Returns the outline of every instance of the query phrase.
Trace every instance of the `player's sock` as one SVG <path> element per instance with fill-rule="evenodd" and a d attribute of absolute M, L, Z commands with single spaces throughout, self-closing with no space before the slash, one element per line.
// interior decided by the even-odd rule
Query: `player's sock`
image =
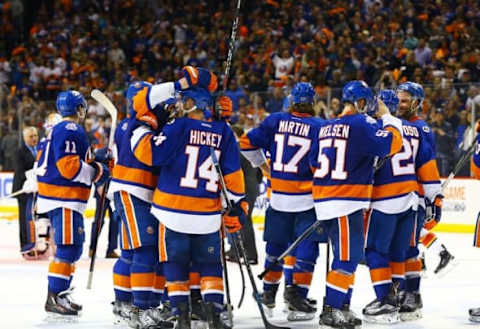
<path fill-rule="evenodd" d="M 339 268 L 339 269 L 329 271 L 327 277 L 326 283 L 327 287 L 326 292 L 326 304 L 337 309 L 341 309 L 345 303 L 351 285 L 353 285 L 353 281 L 354 277 L 352 273 L 343 270 Z"/>
<path fill-rule="evenodd" d="M 156 258 L 155 249 L 153 246 L 144 246 L 134 250 L 130 279 L 133 298 L 133 305 L 144 310 L 150 308 L 151 297 L 153 289 L 155 275 L 154 268 L 158 258 Z"/>
<path fill-rule="evenodd" d="M 422 267 L 421 259 L 417 258 L 412 258 L 414 259 L 409 259 L 406 261 L 405 268 L 405 276 L 406 280 L 405 285 L 406 291 L 410 292 L 414 292 L 419 291 L 420 283 L 420 275 Z"/>
<path fill-rule="evenodd" d="M 72 263 L 71 266 L 70 272 L 70 276 L 68 286 L 70 287 L 72 282 L 76 267 L 74 263 Z"/>
<path fill-rule="evenodd" d="M 168 296 L 172 309 L 173 314 L 178 315 L 178 305 L 183 303 L 188 305 L 189 297 L 190 293 L 189 280 L 189 272 L 190 268 L 189 264 L 185 264 L 172 262 L 169 261 L 164 263 L 164 272 L 166 279 L 166 283 L 168 291 Z"/>
<path fill-rule="evenodd" d="M 223 310 L 224 300 L 223 296 L 224 290 L 222 274 L 222 267 L 221 263 L 207 263 L 201 265 L 200 273 L 201 277 L 200 281 L 201 285 L 201 290 L 202 298 L 205 303 L 212 303 L 216 306 L 216 310 L 219 314 Z"/>
<path fill-rule="evenodd" d="M 288 285 L 293 285 L 293 270 L 296 262 L 296 258 L 295 256 L 287 255 L 284 259 L 283 272 L 285 280 L 285 285 L 290 286 Z"/>
<path fill-rule="evenodd" d="M 306 298 L 313 278 L 313 273 L 315 265 L 314 263 L 307 262 L 303 260 L 297 258 L 297 261 L 294 267 L 293 274 L 293 282 L 298 288 L 298 292 L 302 298 Z"/>
<path fill-rule="evenodd" d="M 113 281 L 115 297 L 115 300 L 119 301 L 128 302 L 132 302 L 132 295 L 130 279 L 130 271 L 132 263 L 133 251 L 129 250 L 121 250 L 121 257 L 117 259 L 113 269 Z"/>
<path fill-rule="evenodd" d="M 440 240 L 435 236 L 435 238 L 431 243 L 428 249 L 432 251 L 436 254 L 439 255 L 444 249 L 444 248 Z"/>
<path fill-rule="evenodd" d="M 163 267 L 163 263 L 158 263 L 155 267 L 155 274 L 153 290 L 151 302 L 151 307 L 156 308 L 159 306 L 162 299 L 162 296 L 164 292 L 165 284 L 165 279 Z"/>
<path fill-rule="evenodd" d="M 430 249 L 434 243 L 435 241 L 436 243 L 437 239 L 436 235 L 432 232 L 428 232 L 420 238 L 420 242 L 428 249 Z"/>
<path fill-rule="evenodd" d="M 405 290 L 405 262 L 403 261 L 390 261 L 389 263 L 391 271 L 392 277 L 392 281 L 393 283 L 397 283 L 397 289 L 400 290 Z"/>
<path fill-rule="evenodd" d="M 349 287 L 348 291 L 345 298 L 344 305 L 350 305 L 351 301 L 351 299 L 353 291 L 354 284 L 355 278 L 355 274 L 352 274 L 351 283 Z"/>
<path fill-rule="evenodd" d="M 388 295 L 392 281 L 392 274 L 391 269 L 388 262 L 389 258 L 388 256 L 380 253 L 370 249 L 366 249 L 366 258 L 367 264 L 370 270 L 370 274 L 372 283 L 378 300 L 382 300 Z"/>
<path fill-rule="evenodd" d="M 57 294 L 68 289 L 71 280 L 70 276 L 71 272 L 71 266 L 72 264 L 67 261 L 55 258 L 54 260 L 50 262 L 49 266 L 48 281 L 48 288 L 50 292 Z"/>
<path fill-rule="evenodd" d="M 282 269 L 283 263 L 278 263 L 267 273 L 263 279 L 263 285 L 264 291 L 273 290 L 278 291 L 278 286 L 282 276 Z M 267 242 L 266 247 L 266 254 L 267 254 L 265 262 L 265 268 L 269 267 L 282 252 L 287 248 L 286 244 L 284 245 L 275 243 Z"/>

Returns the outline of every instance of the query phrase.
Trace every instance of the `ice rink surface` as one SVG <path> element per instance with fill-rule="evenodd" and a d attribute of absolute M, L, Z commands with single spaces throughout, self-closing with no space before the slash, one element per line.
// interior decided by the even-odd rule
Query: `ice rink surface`
<path fill-rule="evenodd" d="M 74 298 L 84 306 L 83 314 L 77 323 L 48 323 L 44 321 L 46 316 L 43 309 L 47 291 L 47 261 L 24 261 L 18 251 L 18 223 L 0 220 L 0 328 L 38 328 L 42 329 L 55 328 L 123 328 L 123 326 L 114 326 L 110 303 L 113 299 L 112 276 L 112 268 L 115 260 L 104 259 L 106 240 L 106 233 L 102 232 L 97 261 L 93 281 L 93 290 L 86 290 L 89 262 L 86 242 L 83 256 L 77 267 L 73 284 L 76 288 Z M 422 282 L 422 293 L 424 305 L 424 318 L 413 322 L 405 322 L 391 326 L 372 325 L 364 322 L 363 328 L 385 328 L 389 327 L 397 329 L 416 328 L 472 328 L 477 326 L 468 321 L 468 308 L 480 306 L 480 250 L 472 247 L 472 234 L 444 234 L 437 234 L 441 240 L 456 257 L 459 263 L 457 267 L 441 279 L 434 276 L 432 271 L 438 260 L 438 256 L 427 253 L 428 276 Z M 375 297 L 367 268 L 360 265 L 356 275 L 355 288 L 352 301 L 352 309 L 361 315 L 361 309 Z M 240 309 L 234 311 L 235 328 L 263 328 L 259 313 L 251 296 L 251 288 L 247 278 L 247 289 L 244 304 Z M 322 245 L 310 297 L 318 299 L 320 306 L 325 289 L 324 283 L 325 271 L 325 246 Z M 293 328 L 305 329 L 318 327 L 318 313 L 314 320 L 307 322 L 288 323 L 283 312 L 282 289 L 277 296 L 277 307 L 272 322 Z M 234 305 L 237 304 L 241 289 L 240 278 L 237 264 L 228 263 Z M 264 247 L 261 237 L 262 232 L 257 230 L 257 245 L 262 256 Z M 252 267 L 256 275 L 261 271 L 261 266 Z M 89 232 L 91 222 L 87 220 L 86 231 Z M 261 282 L 257 280 L 257 285 L 261 290 Z"/>

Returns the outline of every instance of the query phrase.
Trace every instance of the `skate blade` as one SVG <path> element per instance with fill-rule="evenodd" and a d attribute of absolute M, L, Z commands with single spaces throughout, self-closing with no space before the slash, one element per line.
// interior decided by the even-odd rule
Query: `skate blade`
<path fill-rule="evenodd" d="M 114 315 L 114 322 L 113 320 L 114 325 L 126 325 L 128 326 L 129 319 L 127 319 L 119 315 Z"/>
<path fill-rule="evenodd" d="M 457 267 L 459 263 L 457 259 L 455 258 L 449 262 L 446 267 L 445 267 L 438 272 L 437 273 L 433 273 L 439 278 L 442 278 L 456 267 Z"/>
<path fill-rule="evenodd" d="M 192 320 L 191 323 L 191 328 L 194 329 L 208 329 L 208 325 L 206 321 L 194 320 Z"/>
<path fill-rule="evenodd" d="M 400 322 L 400 318 L 398 313 L 394 314 L 374 315 L 363 315 L 363 318 L 365 322 L 380 324 L 391 324 Z"/>
<path fill-rule="evenodd" d="M 471 322 L 480 323 L 480 316 L 471 316 L 470 314 L 469 319 Z"/>
<path fill-rule="evenodd" d="M 290 321 L 294 322 L 297 321 L 308 321 L 314 319 L 315 315 L 315 313 L 308 313 L 297 311 L 288 311 L 287 320 Z"/>
<path fill-rule="evenodd" d="M 422 311 L 423 310 L 419 309 L 413 312 L 403 312 L 399 313 L 400 319 L 402 321 L 413 321 L 419 319 L 421 319 L 423 316 Z"/>
<path fill-rule="evenodd" d="M 76 315 L 63 315 L 56 313 L 51 312 L 47 312 L 47 315 L 45 319 L 44 318 L 45 322 L 54 323 L 77 323 L 78 321 L 78 316 Z"/>

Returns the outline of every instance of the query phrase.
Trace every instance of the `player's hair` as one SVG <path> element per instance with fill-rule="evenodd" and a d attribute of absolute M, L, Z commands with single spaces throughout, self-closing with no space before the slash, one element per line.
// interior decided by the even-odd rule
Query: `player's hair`
<path fill-rule="evenodd" d="M 295 112 L 300 113 L 305 113 L 315 116 L 315 112 L 313 106 L 313 104 L 307 103 L 298 103 L 296 104 L 291 104 L 289 108 L 289 112 L 291 113 Z"/>

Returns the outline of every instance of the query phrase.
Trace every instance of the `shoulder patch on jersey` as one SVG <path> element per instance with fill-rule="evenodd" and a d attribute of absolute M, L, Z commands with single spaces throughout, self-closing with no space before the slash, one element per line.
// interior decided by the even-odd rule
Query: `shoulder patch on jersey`
<path fill-rule="evenodd" d="M 201 125 L 205 127 L 211 128 L 213 126 L 207 123 L 202 122 Z"/>
<path fill-rule="evenodd" d="M 365 117 L 367 123 L 374 124 L 378 123 L 377 122 L 375 119 L 367 115 Z"/>
<path fill-rule="evenodd" d="M 64 127 L 68 130 L 70 130 L 74 131 L 78 130 L 78 128 L 76 124 L 72 122 L 70 123 L 69 123 Z"/>
<path fill-rule="evenodd" d="M 174 123 L 175 122 L 175 118 L 171 119 L 171 120 L 167 122 L 167 125 L 170 125 Z"/>
<path fill-rule="evenodd" d="M 121 127 L 122 130 L 126 130 L 128 126 L 128 122 L 124 122 L 122 126 Z"/>
<path fill-rule="evenodd" d="M 427 126 L 423 126 L 422 129 L 424 132 L 429 133 L 430 132 L 430 128 Z"/>

